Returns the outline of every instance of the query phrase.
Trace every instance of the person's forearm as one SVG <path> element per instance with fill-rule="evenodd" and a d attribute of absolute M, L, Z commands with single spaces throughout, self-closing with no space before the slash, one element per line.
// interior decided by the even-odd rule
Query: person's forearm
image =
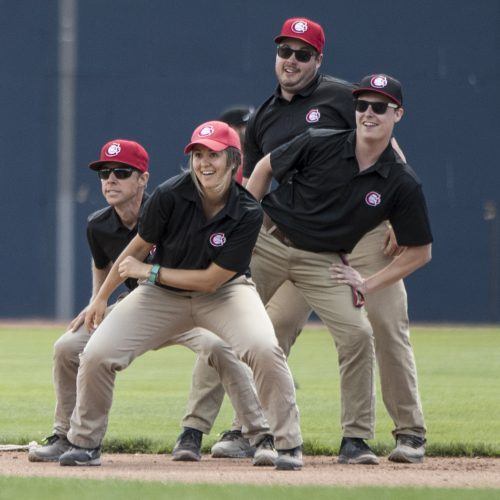
<path fill-rule="evenodd" d="M 92 262 L 92 295 L 90 299 L 89 303 L 93 301 L 93 300 L 97 295 L 101 287 L 109 273 L 112 266 L 112 262 L 109 263 L 105 268 L 101 269 L 97 268 L 93 260 Z"/>
<path fill-rule="evenodd" d="M 406 277 L 421 267 L 428 263 L 431 259 L 431 244 L 428 245 L 415 247 L 407 247 L 399 256 L 394 258 L 390 264 L 375 274 L 364 280 L 364 285 L 362 291 L 365 293 L 370 293 L 388 286 Z"/>
<path fill-rule="evenodd" d="M 206 269 L 202 270 L 194 270 L 176 269 L 161 267 L 159 273 L 159 284 L 166 285 L 185 290 L 197 291 L 210 293 L 214 292 L 221 286 L 232 278 L 236 273 L 233 271 L 225 270 L 213 264 Z"/>
<path fill-rule="evenodd" d="M 104 282 L 100 288 L 96 296 L 103 300 L 107 301 L 116 288 L 125 280 L 120 277 L 118 270 L 119 265 L 126 257 L 130 256 L 142 261 L 145 259 L 151 248 L 151 244 L 146 242 L 137 234 L 116 260 L 110 270 Z"/>
<path fill-rule="evenodd" d="M 268 154 L 257 163 L 253 172 L 246 185 L 246 189 L 260 202 L 264 196 L 268 192 L 272 179 L 272 172 L 270 158 L 270 154 Z"/>

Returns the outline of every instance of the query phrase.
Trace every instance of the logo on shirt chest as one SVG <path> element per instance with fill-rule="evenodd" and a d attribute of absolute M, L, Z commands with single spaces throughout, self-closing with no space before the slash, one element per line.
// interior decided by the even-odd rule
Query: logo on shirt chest
<path fill-rule="evenodd" d="M 306 121 L 309 123 L 314 123 L 318 122 L 321 116 L 320 110 L 316 108 L 308 111 L 306 115 Z"/>
<path fill-rule="evenodd" d="M 226 238 L 224 233 L 214 233 L 210 236 L 209 240 L 211 245 L 215 247 L 219 247 L 223 246 L 226 242 Z"/>
<path fill-rule="evenodd" d="M 371 191 L 366 194 L 365 199 L 366 204 L 373 207 L 379 205 L 381 202 L 381 195 L 375 191 Z"/>

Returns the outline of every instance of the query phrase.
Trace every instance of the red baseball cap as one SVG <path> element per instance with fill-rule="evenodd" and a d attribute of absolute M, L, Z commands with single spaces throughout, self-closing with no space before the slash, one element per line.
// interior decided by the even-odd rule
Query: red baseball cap
<path fill-rule="evenodd" d="M 99 161 L 96 161 L 89 164 L 89 167 L 94 170 L 99 170 L 106 164 L 112 162 L 123 164 L 134 168 L 142 172 L 147 172 L 149 165 L 149 156 L 143 146 L 134 141 L 120 139 L 116 139 L 106 143 L 101 149 Z"/>
<path fill-rule="evenodd" d="M 241 145 L 239 137 L 236 131 L 231 128 L 228 124 L 220 121 L 209 121 L 198 126 L 194 131 L 191 137 L 191 142 L 185 147 L 184 151 L 187 155 L 191 151 L 194 146 L 198 144 L 203 145 L 214 151 L 221 151 L 226 149 L 229 147 L 234 147 L 241 151 Z"/>
<path fill-rule="evenodd" d="M 293 38 L 301 40 L 312 46 L 321 54 L 325 44 L 325 37 L 323 29 L 319 24 L 306 18 L 292 18 L 286 20 L 283 25 L 280 34 L 275 38 L 275 42 L 278 43 L 284 38 Z"/>

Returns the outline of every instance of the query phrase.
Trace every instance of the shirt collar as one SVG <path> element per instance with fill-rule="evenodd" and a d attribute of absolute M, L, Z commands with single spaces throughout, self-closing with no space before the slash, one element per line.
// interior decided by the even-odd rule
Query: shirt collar
<path fill-rule="evenodd" d="M 315 90 L 318 86 L 321 80 L 322 76 L 318 72 L 310 83 L 293 96 L 292 100 L 298 96 L 306 98 L 310 96 Z M 284 100 L 281 93 L 281 88 L 279 83 L 274 92 L 275 99 Z"/>
<path fill-rule="evenodd" d="M 237 185 L 234 179 L 231 183 L 229 195 L 227 202 L 223 209 L 212 219 L 208 222 L 211 223 L 227 215 L 228 216 L 234 219 L 239 219 L 239 205 L 238 201 L 241 187 Z M 184 198 L 195 203 L 200 210 L 202 209 L 200 195 L 193 181 L 189 172 L 185 172 L 185 177 L 178 188 L 178 193 Z"/>
<path fill-rule="evenodd" d="M 124 229 L 128 231 L 132 231 L 129 228 L 125 226 L 114 208 L 113 206 L 112 209 L 112 218 L 111 216 L 112 224 L 112 228 L 113 232 L 117 232 L 123 228 Z M 142 208 L 144 204 L 149 197 L 148 193 L 144 192 L 143 197 L 141 203 L 141 208 Z M 137 222 L 134 228 L 137 227 Z"/>
<path fill-rule="evenodd" d="M 379 173 L 382 177 L 387 178 L 393 165 L 397 162 L 397 158 L 391 143 L 390 142 L 378 159 L 376 163 L 369 168 L 360 173 L 361 176 L 367 173 L 375 172 Z M 344 149 L 342 157 L 346 159 L 353 158 L 357 161 L 355 157 L 356 131 L 354 129 L 349 135 L 344 146 Z"/>

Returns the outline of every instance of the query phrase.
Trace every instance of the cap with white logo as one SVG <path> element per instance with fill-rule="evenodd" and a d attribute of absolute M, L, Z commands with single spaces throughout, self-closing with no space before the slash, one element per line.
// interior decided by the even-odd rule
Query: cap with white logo
<path fill-rule="evenodd" d="M 197 144 L 202 145 L 214 151 L 221 151 L 231 147 L 241 150 L 240 140 L 238 134 L 227 124 L 220 121 L 211 121 L 199 125 L 194 131 L 191 137 L 191 142 L 185 147 L 184 151 L 187 155 L 193 148 Z"/>
<path fill-rule="evenodd" d="M 372 74 L 364 77 L 361 81 L 358 88 L 353 91 L 353 95 L 356 96 L 364 92 L 371 92 L 378 93 L 387 97 L 397 104 L 398 106 L 402 106 L 403 99 L 401 83 L 394 78 L 385 74 Z"/>
<path fill-rule="evenodd" d="M 111 162 L 123 164 L 127 166 L 130 166 L 142 172 L 148 171 L 149 163 L 149 156 L 146 150 L 138 143 L 134 141 L 121 139 L 116 139 L 106 143 L 101 149 L 99 160 L 89 164 L 89 167 L 94 170 L 99 170 L 104 167 L 107 163 Z"/>
<path fill-rule="evenodd" d="M 322 53 L 325 43 L 325 37 L 323 29 L 320 24 L 317 23 L 306 18 L 290 18 L 285 21 L 282 27 L 280 34 L 275 38 L 275 42 L 278 43 L 285 38 L 295 38 L 303 41 L 310 45 L 320 53 Z"/>

